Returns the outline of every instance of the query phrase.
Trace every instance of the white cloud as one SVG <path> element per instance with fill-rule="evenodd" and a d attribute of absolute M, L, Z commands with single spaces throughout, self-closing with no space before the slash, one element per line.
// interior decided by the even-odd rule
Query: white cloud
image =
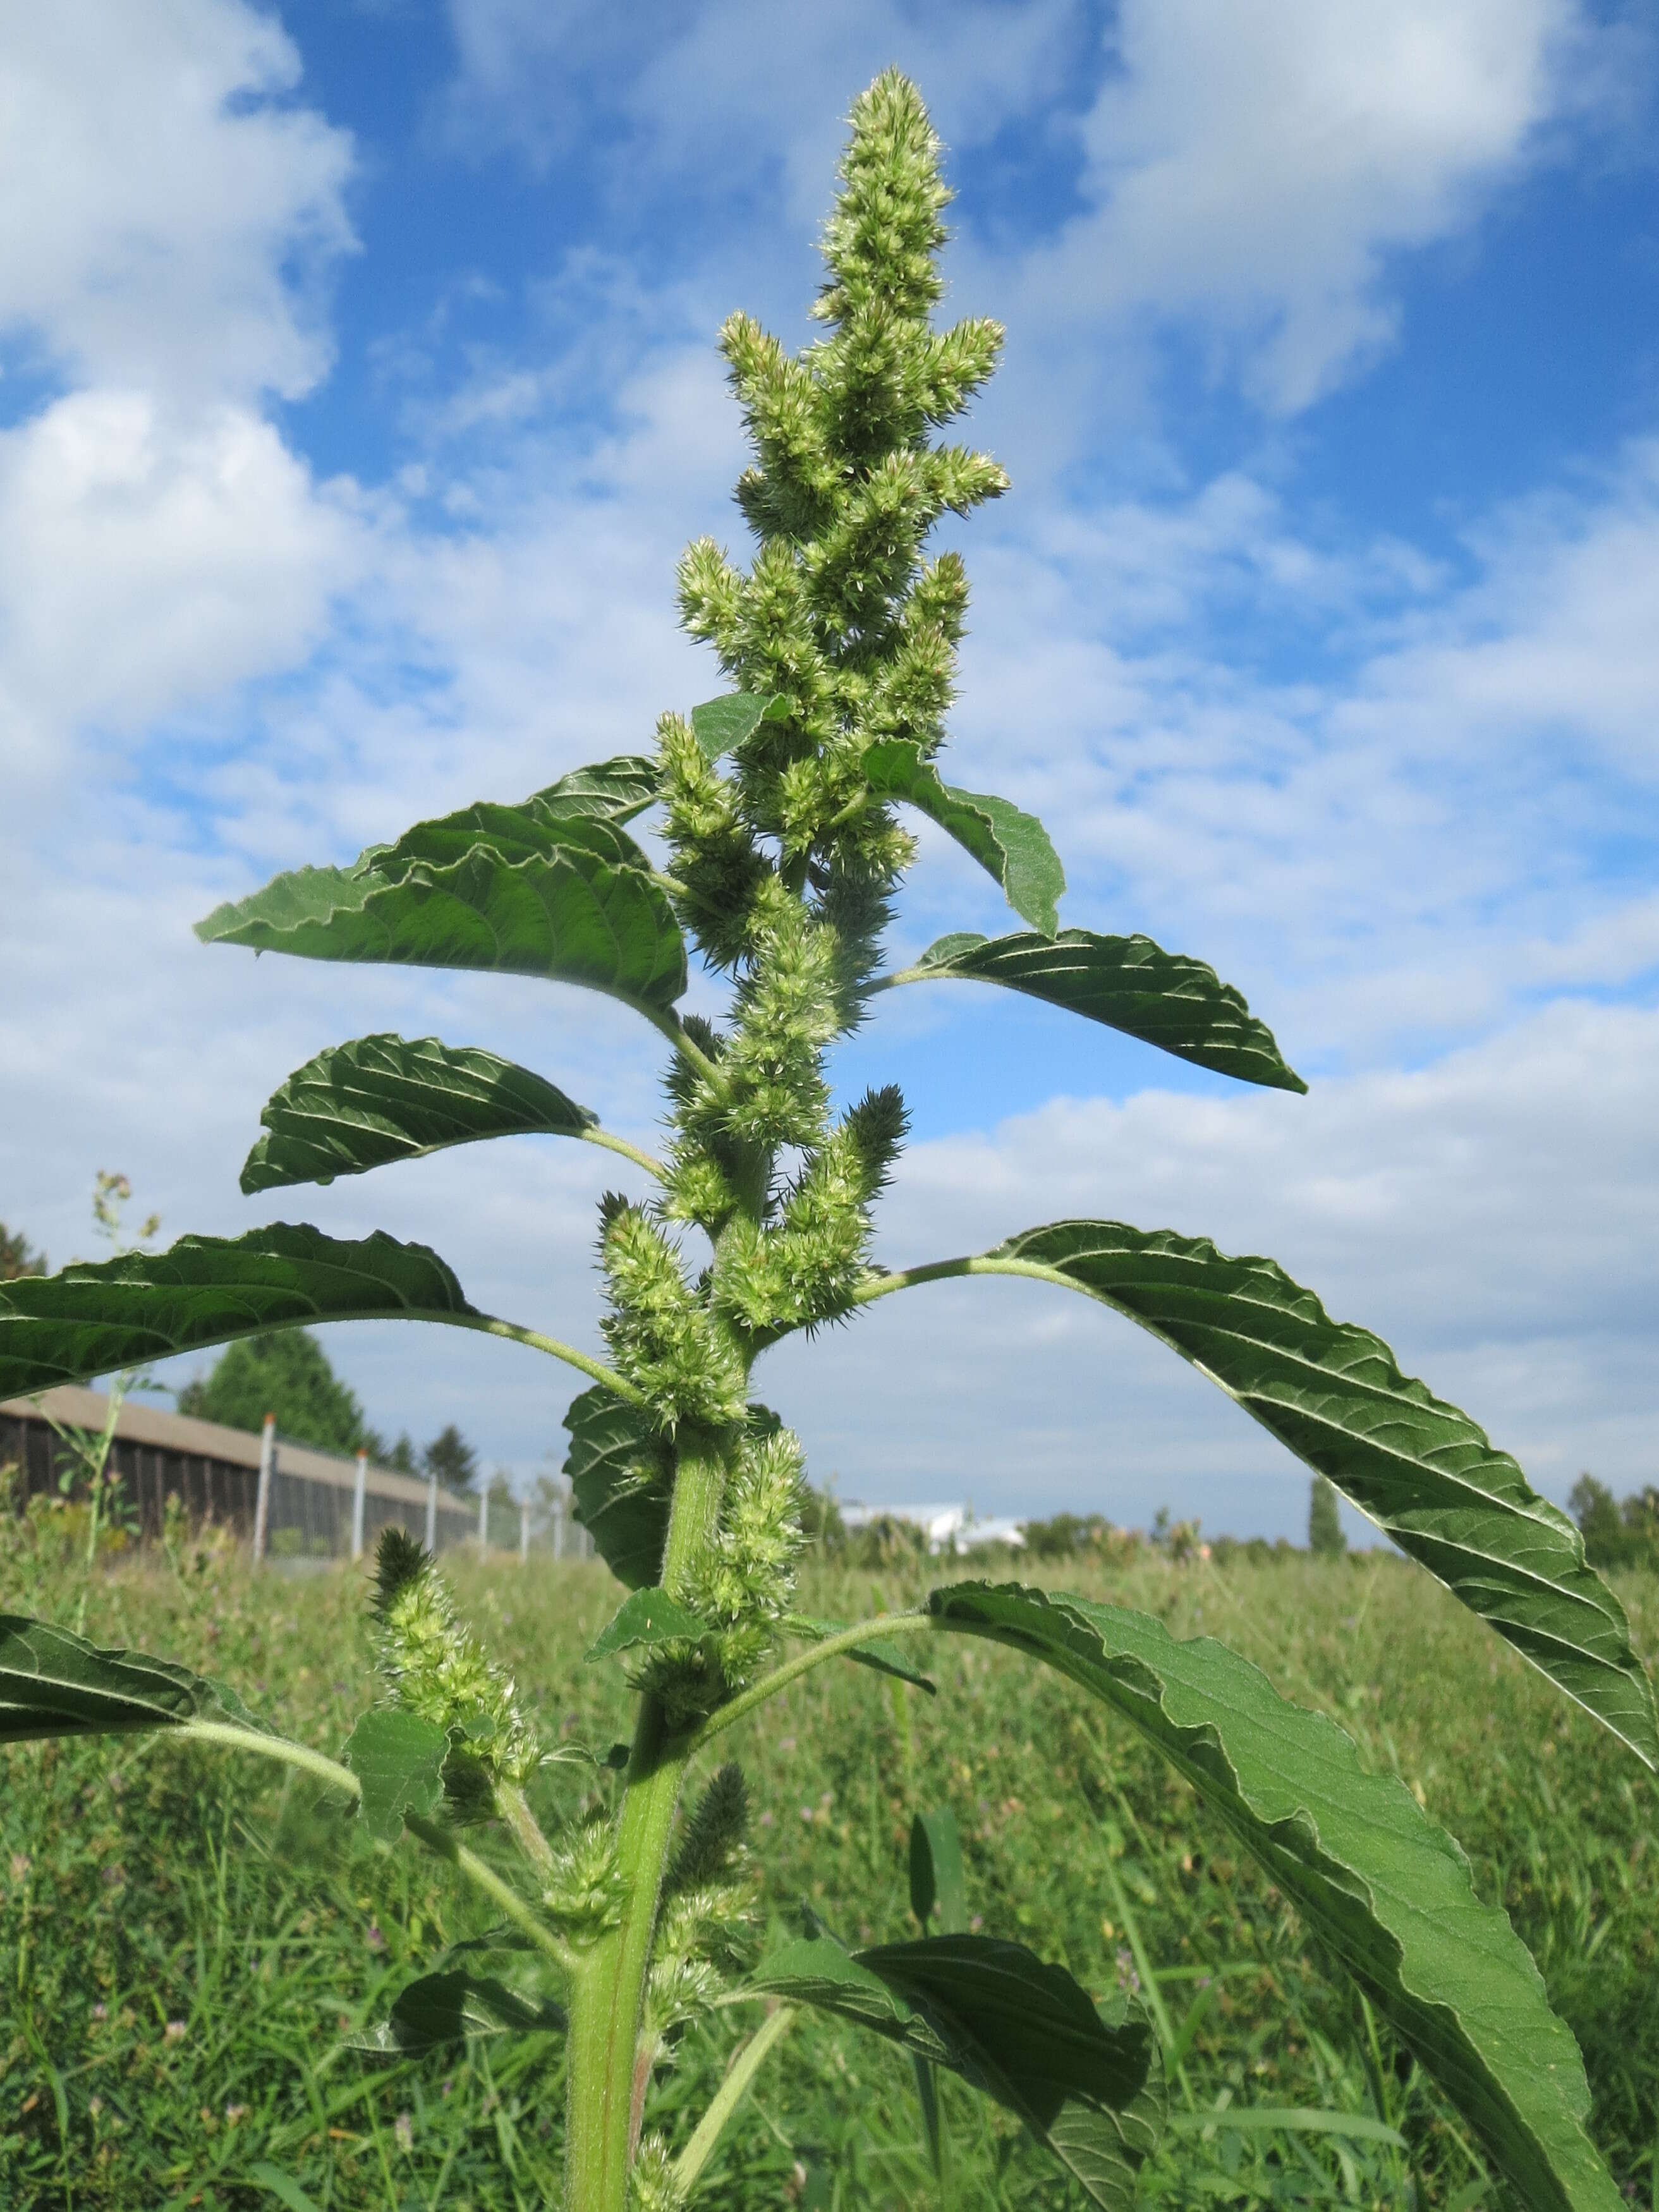
<path fill-rule="evenodd" d="M 331 350 L 313 289 L 352 240 L 342 197 L 352 162 L 348 137 L 288 98 L 300 80 L 299 54 L 276 22 L 240 0 L 148 0 L 143 7 L 109 7 L 96 0 L 52 0 L 52 5 L 10 10 L 0 58 L 0 331 L 30 340 L 74 380 L 222 398 L 271 389 L 292 398 L 311 388 L 325 368 Z"/>
<path fill-rule="evenodd" d="M 88 726 L 131 737 L 160 718 L 303 656 L 322 631 L 330 596 L 353 565 L 356 526 L 344 506 L 318 497 L 307 471 L 267 422 L 230 404 L 169 416 L 146 392 L 103 390 L 71 393 L 0 440 L 0 709 L 9 773 L 21 780 L 68 770 L 70 733 Z"/>
<path fill-rule="evenodd" d="M 1189 319 L 1221 359 L 1236 351 L 1252 394 L 1275 410 L 1304 407 L 1393 337 L 1397 315 L 1385 282 L 1389 256 L 1463 231 L 1534 149 L 1539 128 L 1577 95 L 1590 35 L 1577 0 L 1381 0 L 1359 9 L 1334 9 L 1314 0 L 1125 0 L 1109 46 L 1115 66 L 1084 125 L 1085 191 L 1094 206 L 1036 266 L 1026 289 L 1056 313 Z"/>
<path fill-rule="evenodd" d="M 1081 33 L 1075 0 L 961 0 L 951 8 L 916 8 L 896 0 L 847 0 L 831 9 L 777 8 L 763 0 L 708 0 L 697 6 L 658 3 L 619 10 L 592 0 L 450 0 L 461 70 L 451 99 L 453 127 L 476 142 L 513 144 L 535 162 L 580 155 L 599 167 L 595 119 L 625 134 L 625 149 L 605 164 L 619 199 L 631 200 L 669 178 L 701 195 L 721 199 L 778 177 L 789 222 L 814 230 L 821 219 L 851 101 L 881 70 L 897 64 L 918 82 L 939 125 L 957 148 L 980 143 L 1059 91 Z M 765 213 L 775 214 L 779 195 L 773 185 Z"/>

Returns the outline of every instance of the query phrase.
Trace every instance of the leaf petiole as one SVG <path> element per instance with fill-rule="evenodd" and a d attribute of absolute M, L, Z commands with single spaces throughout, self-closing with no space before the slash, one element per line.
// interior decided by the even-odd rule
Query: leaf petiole
<path fill-rule="evenodd" d="M 924 1632 L 936 1626 L 928 1614 L 884 1614 L 844 1629 L 809 1647 L 766 1675 L 712 1714 L 684 1744 L 684 1756 L 693 1757 L 731 1726 L 814 1668 L 869 1640 Z"/>
<path fill-rule="evenodd" d="M 793 2026 L 800 2008 L 784 2002 L 776 2007 L 735 2055 L 717 2092 L 674 2166 L 674 2179 L 680 2197 L 689 2196 L 720 2137 L 769 2052 Z"/>

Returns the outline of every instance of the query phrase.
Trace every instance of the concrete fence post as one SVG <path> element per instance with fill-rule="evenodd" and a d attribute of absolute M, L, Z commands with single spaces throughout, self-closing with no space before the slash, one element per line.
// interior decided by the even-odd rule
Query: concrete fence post
<path fill-rule="evenodd" d="M 436 1542 L 438 1483 L 434 1474 L 428 1476 L 425 1528 L 425 1545 L 428 1553 L 435 1554 Z"/>
<path fill-rule="evenodd" d="M 356 1458 L 351 1544 L 351 1557 L 354 1562 L 362 1559 L 364 1547 L 365 1526 L 366 1483 L 368 1454 L 361 1449 Z"/>
<path fill-rule="evenodd" d="M 481 1557 L 487 1555 L 489 1542 L 489 1493 L 486 1489 L 480 1492 L 478 1510 L 477 1541 Z"/>
<path fill-rule="evenodd" d="M 274 1413 L 268 1412 L 264 1419 L 257 1490 L 252 1552 L 254 1562 L 262 1562 L 265 1554 L 268 1531 L 270 1496 L 276 1460 L 276 1421 Z"/>
<path fill-rule="evenodd" d="M 521 1564 L 527 1562 L 530 1542 L 531 1509 L 528 1499 L 522 1499 L 520 1507 L 520 1557 Z"/>

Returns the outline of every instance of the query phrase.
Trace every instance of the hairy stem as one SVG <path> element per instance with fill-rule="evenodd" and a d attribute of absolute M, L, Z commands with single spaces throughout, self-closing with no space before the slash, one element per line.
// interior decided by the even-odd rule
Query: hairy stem
<path fill-rule="evenodd" d="M 689 2195 L 725 2128 L 767 2055 L 794 2024 L 799 2008 L 787 2003 L 780 2004 L 735 2055 L 718 2090 L 674 2166 L 674 2179 L 681 2194 Z"/>
<path fill-rule="evenodd" d="M 686 1740 L 670 1735 L 660 1701 L 647 1695 L 639 1711 L 617 1833 L 617 1863 L 623 1899 L 621 1923 L 596 1945 L 573 1983 L 570 2006 L 566 2191 L 567 2212 L 623 2212 L 632 2148 L 635 2057 L 646 1978 L 675 1810 L 687 1762 Z M 727 1440 L 686 1429 L 683 1432 L 660 1583 L 671 1593 L 684 1588 L 690 1567 L 714 1537 L 725 1478 Z"/>
<path fill-rule="evenodd" d="M 495 1789 L 497 1811 L 536 1874 L 544 1882 L 550 1875 L 555 1863 L 553 1850 L 530 1808 L 523 1790 L 514 1784 L 500 1783 Z"/>

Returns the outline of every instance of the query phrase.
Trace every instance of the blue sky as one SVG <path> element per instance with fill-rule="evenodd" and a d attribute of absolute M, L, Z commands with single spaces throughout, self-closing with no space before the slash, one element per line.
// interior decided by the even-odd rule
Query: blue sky
<path fill-rule="evenodd" d="M 1012 472 L 1012 495 L 957 532 L 975 588 L 950 773 L 1042 813 L 1068 860 L 1068 922 L 1146 932 L 1237 982 L 1315 1087 L 1308 1100 L 1249 1094 L 999 993 L 897 994 L 837 1071 L 847 1087 L 897 1076 L 917 1131 L 883 1224 L 884 1257 L 938 1257 L 1066 1212 L 1112 1215 L 1271 1254 L 1484 1422 L 1558 1499 L 1586 1465 L 1622 1489 L 1654 1478 L 1659 743 L 1659 204 L 1653 157 L 1657 47 L 1647 10 L 1564 0 L 1380 0 L 1357 14 L 1306 0 L 982 0 L 781 11 L 734 0 L 616 9 L 544 0 L 339 0 L 260 10 L 240 0 L 61 0 L 0 32 L 0 868 L 1 1214 L 63 1259 L 88 1250 L 93 1170 L 121 1167 L 173 1234 L 290 1217 L 427 1238 L 490 1308 L 591 1342 L 592 1164 L 583 1147 L 502 1145 L 257 1204 L 234 1187 L 264 1097 L 319 1046 L 380 1027 L 511 1052 L 636 1134 L 653 1123 L 656 1042 L 610 1003 L 518 982 L 330 969 L 199 949 L 190 921 L 284 866 L 343 859 L 414 818 L 644 743 L 656 713 L 720 688 L 672 619 L 675 554 L 702 531 L 742 546 L 728 489 L 743 458 L 712 335 L 738 305 L 800 343 L 847 104 L 894 60 L 931 101 L 957 189 L 947 310 L 1003 319 L 1007 356 L 971 427 Z M 1305 1478 L 1199 1377 L 1077 1300 L 975 1284 L 890 1302 L 807 1360 L 781 1351 L 760 1379 L 844 1496 L 973 1498 L 982 1509 L 1197 1512 L 1214 1532 L 1297 1529 Z M 509 1349 L 363 1327 L 327 1339 L 380 1426 L 427 1436 L 451 1417 L 520 1477 L 560 1451 L 563 1378 Z M 994 895 L 960 855 L 927 841 L 895 940 L 902 951 L 951 927 L 1000 927 Z"/>

